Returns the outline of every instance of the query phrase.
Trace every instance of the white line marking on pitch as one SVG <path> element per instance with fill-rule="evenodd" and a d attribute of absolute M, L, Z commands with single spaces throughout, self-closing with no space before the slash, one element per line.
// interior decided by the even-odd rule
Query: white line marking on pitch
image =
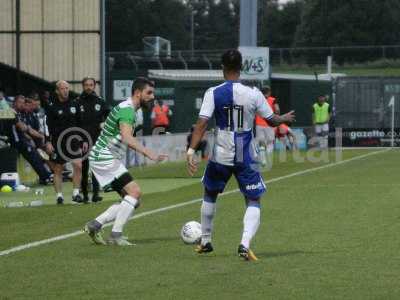
<path fill-rule="evenodd" d="M 325 165 L 296 172 L 286 175 L 270 179 L 264 182 L 267 184 L 279 181 L 293 177 L 313 172 L 327 168 L 339 165 L 364 158 L 370 156 L 380 153 L 388 151 L 389 150 L 380 150 L 341 161 L 332 163 Z M 50 238 L 25 244 L 11 248 L 6 250 L 0 251 L 0 256 L 4 256 L 6 255 L 42 245 L 47 244 L 54 242 L 71 238 L 85 233 L 80 230 L 71 233 Z M 152 210 L 135 215 L 131 219 L 136 219 L 166 211 L 200 202 L 204 198 L 199 198 L 193 200 Z M 223 193 L 218 196 L 225 196 L 239 191 L 239 189 L 235 189 Z M 112 225 L 112 223 L 107 224 L 103 227 L 108 227 Z"/>

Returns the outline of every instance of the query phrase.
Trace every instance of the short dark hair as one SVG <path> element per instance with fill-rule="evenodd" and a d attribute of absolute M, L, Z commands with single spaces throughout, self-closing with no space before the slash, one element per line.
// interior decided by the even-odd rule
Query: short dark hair
<path fill-rule="evenodd" d="M 242 56 L 240 52 L 238 50 L 234 49 L 230 49 L 223 53 L 221 57 L 221 62 L 225 70 L 230 71 L 240 71 L 242 66 Z"/>
<path fill-rule="evenodd" d="M 83 78 L 81 83 L 83 84 L 81 85 L 84 85 L 86 81 L 91 80 L 93 81 L 95 86 L 96 86 L 96 80 L 94 78 L 90 77 L 85 77 Z"/>
<path fill-rule="evenodd" d="M 136 89 L 142 91 L 147 85 L 153 87 L 155 86 L 153 81 L 152 81 L 145 77 L 137 77 L 134 81 L 132 85 L 132 90 L 131 88 L 132 95 Z"/>
<path fill-rule="evenodd" d="M 39 96 L 38 92 L 34 91 L 33 91 L 29 94 L 28 98 L 29 98 L 33 100 L 39 100 Z"/>

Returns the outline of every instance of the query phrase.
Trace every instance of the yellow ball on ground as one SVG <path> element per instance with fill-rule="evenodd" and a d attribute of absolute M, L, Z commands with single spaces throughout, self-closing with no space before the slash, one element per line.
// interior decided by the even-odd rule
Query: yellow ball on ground
<path fill-rule="evenodd" d="M 4 185 L 3 187 L 2 185 L 1 192 L 7 193 L 8 192 L 12 192 L 12 188 L 8 185 Z"/>

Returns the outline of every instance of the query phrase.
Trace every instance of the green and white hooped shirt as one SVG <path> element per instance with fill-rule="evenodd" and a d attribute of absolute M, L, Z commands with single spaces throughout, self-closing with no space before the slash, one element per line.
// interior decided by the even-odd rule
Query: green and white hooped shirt
<path fill-rule="evenodd" d="M 130 125 L 134 128 L 136 120 L 136 109 L 133 105 L 130 97 L 113 108 L 109 114 L 105 122 L 101 133 L 91 151 L 89 157 L 90 160 L 94 161 L 109 162 L 115 159 L 121 160 L 126 151 L 127 146 L 122 143 L 119 125 L 122 123 Z"/>

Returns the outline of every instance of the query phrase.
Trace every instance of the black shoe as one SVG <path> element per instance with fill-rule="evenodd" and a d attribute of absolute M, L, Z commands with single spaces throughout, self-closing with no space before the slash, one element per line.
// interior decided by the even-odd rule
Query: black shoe
<path fill-rule="evenodd" d="M 103 200 L 103 198 L 97 194 L 93 194 L 92 198 L 92 202 L 95 203 L 99 202 Z"/>
<path fill-rule="evenodd" d="M 211 243 L 209 242 L 204 245 L 198 245 L 195 249 L 196 252 L 200 254 L 205 253 L 209 253 L 213 251 L 213 247 Z"/>
<path fill-rule="evenodd" d="M 83 203 L 83 201 L 82 197 L 78 194 L 78 195 L 72 197 L 72 201 L 76 203 Z"/>
<path fill-rule="evenodd" d="M 62 205 L 64 201 L 63 197 L 58 197 L 57 200 L 56 199 L 58 205 Z"/>
<path fill-rule="evenodd" d="M 89 198 L 87 194 L 84 194 L 83 197 L 83 203 L 87 204 L 89 202 Z"/>
<path fill-rule="evenodd" d="M 238 253 L 239 257 L 243 258 L 244 260 L 251 261 L 257 261 L 258 259 L 252 251 L 241 244 L 240 244 L 238 248 Z"/>

